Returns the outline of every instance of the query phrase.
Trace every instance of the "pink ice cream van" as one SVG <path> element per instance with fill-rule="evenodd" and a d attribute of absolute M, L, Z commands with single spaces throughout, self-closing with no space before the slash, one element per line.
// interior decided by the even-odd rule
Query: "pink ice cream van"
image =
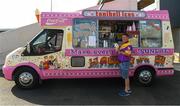
<path fill-rule="evenodd" d="M 119 62 L 117 59 L 117 55 L 114 45 L 122 42 L 122 34 L 126 33 L 130 36 L 129 40 L 133 48 L 133 53 L 131 59 L 131 64 L 129 72 L 129 76 L 133 77 L 138 82 L 144 85 L 150 85 L 155 77 L 166 76 L 170 76 L 174 74 L 173 65 L 173 59 L 174 47 L 169 16 L 168 11 L 164 10 L 160 11 L 143 11 L 99 10 L 83 10 L 85 11 L 71 13 L 51 12 L 42 12 L 39 16 L 39 23 L 42 29 L 25 47 L 21 47 L 13 51 L 7 55 L 3 69 L 3 74 L 7 80 L 13 80 L 21 88 L 32 88 L 39 84 L 42 80 L 49 79 L 63 79 L 86 78 L 109 78 L 120 77 L 119 68 Z"/>

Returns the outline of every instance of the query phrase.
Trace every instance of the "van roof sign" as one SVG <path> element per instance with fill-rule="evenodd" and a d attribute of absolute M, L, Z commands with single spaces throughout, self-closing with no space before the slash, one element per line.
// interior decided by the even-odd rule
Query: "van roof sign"
<path fill-rule="evenodd" d="M 144 18 L 146 17 L 146 13 L 142 11 L 131 11 L 117 10 L 84 10 L 82 13 L 83 16 L 88 17 L 106 17 L 110 18 L 114 17 L 125 18 Z"/>

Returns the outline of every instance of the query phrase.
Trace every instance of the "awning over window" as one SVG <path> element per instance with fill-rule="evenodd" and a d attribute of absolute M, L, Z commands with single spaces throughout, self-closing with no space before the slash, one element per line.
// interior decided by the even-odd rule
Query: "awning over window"
<path fill-rule="evenodd" d="M 150 5 L 156 1 L 154 0 L 140 0 L 138 3 L 138 8 L 139 10 L 144 8 Z"/>

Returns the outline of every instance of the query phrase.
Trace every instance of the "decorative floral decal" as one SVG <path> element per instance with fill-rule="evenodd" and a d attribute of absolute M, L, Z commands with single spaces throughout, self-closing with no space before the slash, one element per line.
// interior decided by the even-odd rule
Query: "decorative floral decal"
<path fill-rule="evenodd" d="M 94 58 L 90 58 L 89 61 L 89 68 L 117 68 L 119 65 L 118 66 L 119 62 L 117 59 L 117 56 L 113 56 L 107 57 L 103 56 L 105 57 L 100 57 L 100 59 L 97 58 L 99 57 Z"/>
<path fill-rule="evenodd" d="M 55 59 L 53 55 L 48 56 L 50 57 L 46 56 L 44 56 L 44 60 L 42 62 L 41 60 L 39 65 L 40 69 L 59 69 L 61 67 L 59 63 L 58 64 L 57 56 Z"/>
<path fill-rule="evenodd" d="M 150 63 L 150 62 L 149 58 L 144 56 L 145 57 L 140 57 L 136 59 L 137 64 Z"/>
<path fill-rule="evenodd" d="M 165 56 L 158 55 L 156 56 L 155 57 L 154 65 L 160 67 L 164 67 L 165 62 L 166 58 Z"/>

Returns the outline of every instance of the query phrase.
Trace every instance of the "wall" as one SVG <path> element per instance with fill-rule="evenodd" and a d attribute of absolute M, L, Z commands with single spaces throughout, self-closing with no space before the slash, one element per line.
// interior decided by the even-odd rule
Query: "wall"
<path fill-rule="evenodd" d="M 4 63 L 5 57 L 8 53 L 15 49 L 19 47 L 24 46 L 28 43 L 27 42 L 31 40 L 41 29 L 38 23 L 34 24 L 33 24 L 26 26 L 16 29 L 7 31 L 2 33 L 0 33 L 0 65 L 2 65 Z"/>
<path fill-rule="evenodd" d="M 179 7 L 180 1 L 180 0 L 160 0 L 160 9 L 163 10 L 168 10 L 169 12 L 171 23 L 173 35 L 175 47 L 175 52 L 180 52 L 180 11 L 179 13 L 180 9 L 180 5 Z"/>
<path fill-rule="evenodd" d="M 172 30 L 174 43 L 175 47 L 175 52 L 180 52 L 180 28 L 173 28 Z"/>
<path fill-rule="evenodd" d="M 180 27 L 180 0 L 160 0 L 160 9 L 163 10 L 169 10 L 170 17 L 171 21 L 172 28 Z"/>
<path fill-rule="evenodd" d="M 113 0 L 115 1 L 105 3 L 101 9 L 102 10 L 137 10 L 137 0 Z M 86 9 L 93 10 L 99 10 L 99 7 L 102 5 L 99 5 L 92 7 Z"/>

